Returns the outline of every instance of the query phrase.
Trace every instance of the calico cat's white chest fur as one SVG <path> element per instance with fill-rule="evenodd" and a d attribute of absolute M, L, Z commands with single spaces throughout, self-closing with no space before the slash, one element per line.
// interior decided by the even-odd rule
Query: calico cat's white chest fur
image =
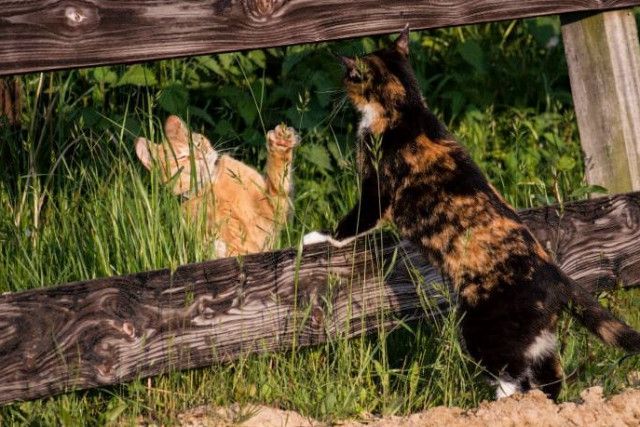
<path fill-rule="evenodd" d="M 380 114 L 379 109 L 374 104 L 368 103 L 358 108 L 361 114 L 361 117 L 358 128 L 358 134 L 361 138 L 366 132 L 370 131 L 374 123 L 378 122 L 380 118 Z"/>

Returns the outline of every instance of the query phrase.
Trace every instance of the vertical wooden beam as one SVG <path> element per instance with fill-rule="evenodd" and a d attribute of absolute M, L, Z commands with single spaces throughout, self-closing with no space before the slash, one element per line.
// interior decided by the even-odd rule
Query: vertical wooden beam
<path fill-rule="evenodd" d="M 605 186 L 612 194 L 640 189 L 640 51 L 636 21 L 632 10 L 621 10 L 594 14 L 588 13 L 562 15 L 562 32 L 581 141 L 585 156 L 588 183 Z"/>

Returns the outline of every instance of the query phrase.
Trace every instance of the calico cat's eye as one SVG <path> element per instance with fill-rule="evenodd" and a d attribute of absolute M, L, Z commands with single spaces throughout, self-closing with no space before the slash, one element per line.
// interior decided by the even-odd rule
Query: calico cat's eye
<path fill-rule="evenodd" d="M 350 70 L 348 76 L 350 80 L 351 81 L 355 83 L 361 83 L 363 80 L 362 74 L 355 68 Z"/>
<path fill-rule="evenodd" d="M 346 77 L 353 83 L 362 83 L 367 80 L 369 69 L 367 63 L 358 57 L 354 58 L 343 56 L 338 56 L 338 57 L 346 68 L 347 72 Z"/>
<path fill-rule="evenodd" d="M 368 79 L 367 78 L 369 74 L 369 68 L 367 63 L 363 60 L 356 57 L 354 67 L 350 71 L 349 76 L 352 81 L 356 83 L 361 83 Z"/>

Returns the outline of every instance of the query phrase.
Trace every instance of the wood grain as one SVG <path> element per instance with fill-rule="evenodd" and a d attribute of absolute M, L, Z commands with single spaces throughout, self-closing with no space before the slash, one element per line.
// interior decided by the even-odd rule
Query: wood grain
<path fill-rule="evenodd" d="M 635 192 L 568 204 L 562 209 L 556 206 L 520 211 L 519 214 L 538 239 L 555 258 L 564 271 L 581 285 L 594 293 L 619 287 L 633 287 L 640 286 L 640 192 Z"/>
<path fill-rule="evenodd" d="M 0 75 L 116 63 L 130 62 L 322 41 L 399 31 L 408 23 L 415 29 L 433 28 L 579 11 L 600 11 L 640 5 L 640 0 L 481 0 L 220 0 L 185 1 L 170 0 L 0 0 Z"/>
<path fill-rule="evenodd" d="M 392 327 L 400 319 L 430 318 L 448 309 L 451 298 L 441 278 L 408 243 L 374 232 L 348 247 L 336 248 L 322 244 L 308 246 L 300 253 L 293 249 L 187 265 L 174 271 L 163 270 L 82 282 L 0 296 L 0 404 L 52 395 L 66 391 L 113 384 L 170 371 L 204 366 L 256 352 L 275 351 L 322 343 L 327 340 L 378 331 L 380 327 Z M 618 285 L 626 287 L 640 285 L 640 192 L 569 204 L 562 209 L 554 206 L 520 212 L 522 217 L 545 246 L 554 253 L 565 270 L 582 285 L 595 291 Z"/>
<path fill-rule="evenodd" d="M 586 173 L 589 183 L 603 186 L 613 193 L 640 190 L 640 50 L 635 14 L 630 10 L 591 14 L 573 14 L 562 17 L 562 31 L 570 77 L 573 97 L 586 164 Z"/>

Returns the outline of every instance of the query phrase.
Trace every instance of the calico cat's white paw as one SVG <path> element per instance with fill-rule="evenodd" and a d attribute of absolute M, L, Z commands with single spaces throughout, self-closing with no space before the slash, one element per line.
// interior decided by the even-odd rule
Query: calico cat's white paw
<path fill-rule="evenodd" d="M 333 240 L 331 236 L 315 231 L 313 231 L 303 236 L 303 245 L 308 245 L 320 243 L 329 242 Z"/>
<path fill-rule="evenodd" d="M 513 381 L 506 380 L 500 379 L 498 382 L 496 389 L 496 400 L 508 397 L 518 392 L 520 392 L 520 388 L 519 388 L 517 383 Z"/>
<path fill-rule="evenodd" d="M 332 236 L 315 231 L 306 234 L 303 238 L 303 246 L 319 243 L 330 243 L 331 245 L 339 248 L 345 246 L 354 241 L 356 237 L 353 237 L 342 240 L 335 240 Z"/>

